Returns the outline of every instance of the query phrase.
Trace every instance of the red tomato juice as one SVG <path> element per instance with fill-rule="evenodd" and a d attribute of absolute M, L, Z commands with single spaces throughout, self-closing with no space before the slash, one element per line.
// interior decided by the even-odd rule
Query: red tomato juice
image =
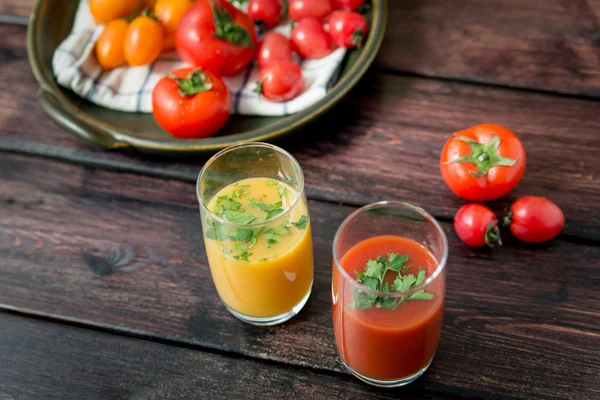
<path fill-rule="evenodd" d="M 360 374 L 373 379 L 384 380 L 395 380 L 411 376 L 427 366 L 431 361 L 437 349 L 442 325 L 445 290 L 445 282 L 442 274 L 425 288 L 426 292 L 434 294 L 435 298 L 431 300 L 406 300 L 393 309 L 373 307 L 365 310 L 348 307 L 353 301 L 354 286 L 334 265 L 332 286 L 333 304 L 332 310 L 335 338 L 340 354 L 348 365 Z M 420 267 L 425 269 L 428 279 L 438 267 L 438 262 L 430 251 L 418 243 L 410 239 L 398 236 L 379 236 L 364 240 L 353 246 L 340 260 L 344 270 L 355 280 L 356 270 L 363 271 L 368 260 L 374 260 L 391 252 L 409 255 L 407 264 L 411 266 L 402 274 L 417 274 Z M 386 278 L 390 284 L 391 271 Z"/>

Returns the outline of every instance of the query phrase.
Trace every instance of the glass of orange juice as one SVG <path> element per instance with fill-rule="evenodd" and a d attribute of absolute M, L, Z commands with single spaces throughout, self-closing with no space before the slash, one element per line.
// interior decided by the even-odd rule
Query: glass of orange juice
<path fill-rule="evenodd" d="M 300 311 L 308 300 L 312 288 L 314 263 L 310 220 L 304 186 L 303 174 L 299 164 L 290 154 L 279 147 L 263 143 L 246 143 L 232 146 L 219 152 L 206 163 L 199 175 L 197 183 L 197 194 L 200 206 L 204 240 L 212 277 L 219 296 L 229 311 L 236 317 L 246 322 L 257 325 L 275 325 L 290 319 Z"/>
<path fill-rule="evenodd" d="M 448 252 L 447 236 L 436 220 L 422 209 L 405 203 L 391 202 L 380 202 L 363 207 L 352 214 L 339 226 L 333 245 L 332 306 L 333 323 L 336 343 L 343 362 L 349 371 L 360 379 L 375 386 L 392 387 L 408 384 L 424 373 L 431 363 L 436 352 L 442 327 L 446 282 L 445 268 Z"/>

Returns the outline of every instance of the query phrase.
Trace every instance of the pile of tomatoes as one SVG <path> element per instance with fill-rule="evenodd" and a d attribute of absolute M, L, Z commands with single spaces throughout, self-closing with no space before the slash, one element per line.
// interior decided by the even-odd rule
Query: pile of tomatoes
<path fill-rule="evenodd" d="M 97 23 L 104 23 L 105 27 L 96 44 L 96 56 L 102 69 L 111 69 L 127 64 L 134 66 L 152 63 L 163 52 L 175 48 L 180 58 L 193 67 L 175 71 L 159 80 L 153 91 L 153 114 L 158 124 L 172 135 L 182 138 L 200 138 L 213 135 L 223 127 L 229 117 L 230 95 L 221 78 L 240 74 L 255 58 L 260 70 L 255 91 L 269 101 L 285 103 L 304 92 L 305 82 L 302 70 L 295 61 L 294 52 L 302 59 L 317 59 L 327 56 L 337 47 L 353 48 L 361 46 L 368 32 L 368 22 L 358 10 L 365 7 L 364 0 L 111 0 L 90 0 L 90 9 Z M 293 23 L 290 38 L 272 29 L 288 18 Z M 233 6 L 230 2 L 247 3 L 247 13 Z M 257 30 L 265 33 L 257 41 Z"/>
<path fill-rule="evenodd" d="M 456 133 L 448 139 L 442 151 L 440 163 L 441 171 L 444 180 L 455 194 L 467 200 L 475 202 L 464 206 L 455 214 L 454 227 L 459 237 L 470 246 L 477 247 L 487 245 L 491 247 L 501 243 L 500 224 L 497 218 L 490 208 L 478 203 L 498 199 L 510 193 L 518 184 L 525 171 L 526 163 L 526 155 L 524 147 L 517 135 L 511 131 L 499 125 L 483 124 Z M 538 243 L 550 240 L 557 236 L 564 226 L 564 215 L 557 205 L 544 197 L 526 196 L 514 202 L 504 220 L 502 225 L 510 230 L 513 236 L 522 241 L 532 243 Z"/>

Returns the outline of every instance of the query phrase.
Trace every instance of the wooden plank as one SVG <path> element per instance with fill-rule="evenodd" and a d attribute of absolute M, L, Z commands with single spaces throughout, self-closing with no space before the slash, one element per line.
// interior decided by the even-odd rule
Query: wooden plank
<path fill-rule="evenodd" d="M 403 1 L 389 0 L 389 14 L 386 38 L 376 61 L 375 66 L 395 71 L 415 73 L 421 75 L 487 83 L 596 97 L 600 96 L 600 0 L 575 1 L 549 0 L 535 2 L 518 0 L 409 0 Z M 0 0 L 0 14 L 17 14 L 24 17 L 28 16 L 35 0 Z"/>
<path fill-rule="evenodd" d="M 49 399 L 142 399 L 146 400 L 179 399 L 247 399 L 270 398 L 318 399 L 333 398 L 343 399 L 362 398 L 383 399 L 404 398 L 449 399 L 455 396 L 420 388 L 413 387 L 397 391 L 374 390 L 347 376 L 321 374 L 314 371 L 177 347 L 4 313 L 0 313 L 0 326 L 2 330 L 0 345 L 0 400 Z"/>
<path fill-rule="evenodd" d="M 334 373 L 343 372 L 333 340 L 330 307 L 331 242 L 338 224 L 354 209 L 312 200 L 309 205 L 313 222 L 316 266 L 314 291 L 305 309 L 295 319 L 279 327 L 258 329 L 236 321 L 220 303 L 212 284 L 202 243 L 198 212 L 193 183 L 81 167 L 76 165 L 4 153 L 0 159 L 0 307 L 190 346 L 228 352 Z M 597 322 L 600 315 L 600 248 L 556 240 L 541 246 L 528 246 L 509 240 L 503 248 L 492 251 L 469 249 L 458 241 L 449 224 L 443 224 L 450 241 L 448 293 L 442 340 L 433 366 L 415 387 L 486 398 L 494 394 L 526 398 L 592 398 L 599 395 L 596 383 L 600 370 L 599 327 Z"/>
<path fill-rule="evenodd" d="M 418 203 L 439 217 L 449 220 L 464 202 L 453 195 L 441 180 L 438 157 L 444 142 L 451 132 L 479 123 L 491 121 L 513 128 L 520 134 L 528 152 L 528 168 L 521 184 L 509 197 L 492 205 L 499 214 L 516 198 L 526 195 L 546 195 L 564 209 L 567 219 L 565 236 L 600 241 L 600 179 L 600 160 L 592 149 L 600 148 L 600 117 L 598 102 L 518 91 L 370 73 L 345 101 L 326 117 L 293 136 L 277 142 L 298 158 L 304 169 L 310 198 L 361 205 L 377 200 L 392 199 Z M 109 153 L 90 149 L 54 125 L 40 111 L 36 98 L 37 85 L 29 69 L 24 42 L 24 27 L 0 26 L 0 34 L 7 38 L 0 45 L 8 61 L 0 65 L 0 127 L 0 149 L 50 156 L 93 165 L 194 181 L 205 157 L 197 157 L 195 161 L 169 161 L 132 154 Z"/>

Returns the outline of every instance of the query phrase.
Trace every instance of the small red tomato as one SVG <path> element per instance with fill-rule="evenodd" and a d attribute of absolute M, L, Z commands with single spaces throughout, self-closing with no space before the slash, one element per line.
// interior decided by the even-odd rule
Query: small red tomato
<path fill-rule="evenodd" d="M 442 151 L 440 159 L 440 166 L 443 179 L 455 194 L 470 201 L 481 202 L 497 199 L 506 195 L 517 186 L 525 170 L 526 162 L 525 150 L 519 138 L 511 131 L 501 126 L 492 124 L 482 124 L 454 133 L 452 137 L 448 139 Z"/>
<path fill-rule="evenodd" d="M 332 0 L 290 0 L 288 6 L 288 11 L 290 19 L 294 21 L 299 21 L 305 18 L 314 18 L 320 21 L 324 21 L 326 17 L 330 15 L 335 9 Z"/>
<path fill-rule="evenodd" d="M 289 39 L 280 33 L 272 31 L 265 34 L 259 44 L 257 50 L 257 56 L 256 54 L 257 61 L 260 67 L 263 68 L 272 63 L 284 60 L 291 60 L 292 56 L 292 45 Z"/>
<path fill-rule="evenodd" d="M 304 90 L 304 80 L 301 68 L 296 64 L 288 60 L 282 60 L 269 65 L 260 71 L 259 78 L 255 92 L 262 94 L 268 100 L 276 102 L 282 102 L 290 100 L 298 96 Z"/>
<path fill-rule="evenodd" d="M 211 136 L 221 129 L 229 117 L 230 109 L 230 98 L 228 90 L 222 80 L 212 72 L 195 68 L 185 68 L 174 71 L 160 80 L 153 89 L 152 100 L 154 117 L 158 124 L 169 133 L 179 138 L 201 138 Z"/>
<path fill-rule="evenodd" d="M 501 237 L 498 225 L 498 220 L 494 213 L 486 206 L 479 204 L 472 203 L 461 207 L 455 216 L 454 221 L 455 231 L 461 240 L 470 246 L 475 247 L 480 247 L 486 245 L 493 248 L 496 244 L 501 246 Z"/>
<path fill-rule="evenodd" d="M 291 33 L 291 39 L 294 50 L 303 58 L 316 59 L 324 57 L 328 55 L 332 52 L 332 42 L 331 37 L 325 30 L 320 22 L 313 18 L 305 18 L 296 24 Z"/>
<path fill-rule="evenodd" d="M 366 0 L 335 0 L 335 5 L 336 3 L 337 8 L 347 10 L 355 10 L 362 6 L 365 1 Z"/>
<path fill-rule="evenodd" d="M 328 31 L 336 44 L 341 47 L 352 48 L 361 46 L 368 32 L 368 26 L 366 18 L 362 15 L 358 13 L 350 11 L 336 11 L 331 16 L 328 22 Z"/>
<path fill-rule="evenodd" d="M 274 27 L 280 22 L 283 6 L 281 0 L 249 0 L 247 15 L 256 22 L 261 22 L 268 30 Z"/>
<path fill-rule="evenodd" d="M 509 214 L 505 219 L 505 225 L 508 225 L 512 234 L 518 239 L 525 242 L 534 243 L 544 242 L 552 239 L 558 235 L 564 226 L 564 215 L 560 208 L 553 202 L 543 197 L 529 196 L 518 199 L 512 206 Z"/>

